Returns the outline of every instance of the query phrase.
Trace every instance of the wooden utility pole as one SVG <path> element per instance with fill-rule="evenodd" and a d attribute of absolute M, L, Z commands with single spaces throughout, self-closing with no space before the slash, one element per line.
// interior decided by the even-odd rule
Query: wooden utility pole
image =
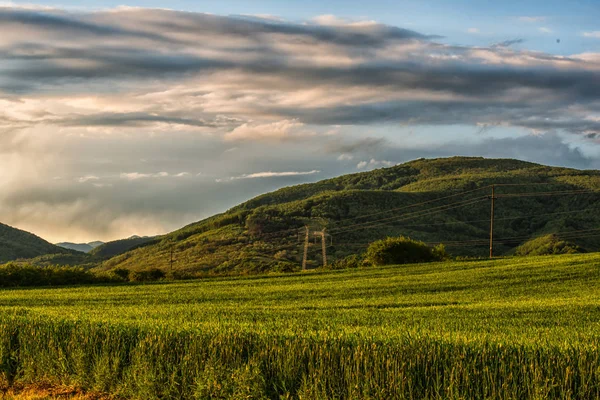
<path fill-rule="evenodd" d="M 494 225 L 495 202 L 496 197 L 495 196 L 495 187 L 493 184 L 492 187 L 491 204 L 490 235 L 490 236 L 489 259 L 493 258 L 493 245 Z"/>
<path fill-rule="evenodd" d="M 327 257 L 326 234 L 326 228 L 324 228 L 321 233 L 322 239 L 322 248 L 323 266 L 326 267 L 327 265 Z"/>
<path fill-rule="evenodd" d="M 309 245 L 309 241 L 310 231 L 308 226 L 305 226 L 306 234 L 305 232 L 304 251 L 302 266 L 302 270 L 306 270 L 307 264 L 308 251 Z"/>

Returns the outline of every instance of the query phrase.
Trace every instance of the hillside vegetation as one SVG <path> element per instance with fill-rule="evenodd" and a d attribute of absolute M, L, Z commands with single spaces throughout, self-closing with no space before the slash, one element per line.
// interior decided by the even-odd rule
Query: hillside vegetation
<path fill-rule="evenodd" d="M 600 399 L 600 253 L 482 261 L 437 263 L 339 271 L 233 278 L 215 278 L 189 282 L 87 288 L 10 290 L 0 292 L 0 382 L 16 385 L 42 381 L 125 397 L 149 399 L 373 399 Z"/>
<path fill-rule="evenodd" d="M 488 251 L 491 185 L 496 185 L 495 230 L 495 255 L 511 255 L 523 243 L 541 236 L 557 234 L 564 240 L 589 251 L 600 250 L 600 192 L 600 172 L 551 167 L 514 160 L 456 157 L 446 159 L 418 160 L 393 167 L 344 176 L 315 183 L 290 187 L 259 196 L 224 213 L 190 225 L 104 262 L 99 267 L 102 271 L 117 268 L 139 269 L 158 268 L 200 274 L 298 270 L 303 253 L 304 225 L 310 225 L 311 242 L 308 267 L 316 267 L 322 264 L 320 239 L 312 233 L 327 228 L 328 256 L 330 263 L 364 251 L 371 242 L 391 236 L 406 236 L 433 246 L 443 241 L 449 254 L 456 256 L 486 256 Z"/>
<path fill-rule="evenodd" d="M 0 263 L 20 259 L 24 259 L 33 258 L 44 255 L 53 254 L 67 255 L 73 253 L 73 251 L 61 248 L 50 243 L 32 234 L 0 223 Z"/>
<path fill-rule="evenodd" d="M 156 238 L 150 237 L 144 237 L 135 236 L 128 238 L 104 243 L 96 247 L 92 250 L 90 252 L 91 255 L 97 258 L 109 258 L 118 255 L 145 244 L 154 240 Z"/>

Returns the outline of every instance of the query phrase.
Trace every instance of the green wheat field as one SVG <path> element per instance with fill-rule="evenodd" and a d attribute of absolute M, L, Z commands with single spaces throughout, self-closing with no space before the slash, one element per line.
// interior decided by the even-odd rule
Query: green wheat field
<path fill-rule="evenodd" d="M 145 399 L 354 399 L 600 399 L 600 254 L 590 254 L 429 264 L 237 278 L 219 278 L 179 283 L 39 289 L 8 289 L 0 291 L 0 369 L 5 386 L 33 382 L 68 385 L 128 398 Z"/>

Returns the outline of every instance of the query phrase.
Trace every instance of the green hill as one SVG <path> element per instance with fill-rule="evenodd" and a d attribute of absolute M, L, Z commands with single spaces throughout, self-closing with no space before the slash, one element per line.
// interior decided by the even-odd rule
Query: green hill
<path fill-rule="evenodd" d="M 512 255 L 518 246 L 538 236 L 558 234 L 561 238 L 591 251 L 600 250 L 600 223 L 599 206 L 600 172 L 551 167 L 515 160 L 456 157 L 446 159 L 418 160 L 397 166 L 290 187 L 259 196 L 224 213 L 190 225 L 104 262 L 100 268 L 104 270 L 120 267 L 131 269 L 159 268 L 181 270 L 194 273 L 230 273 L 292 270 L 300 265 L 303 253 L 303 226 L 311 225 L 311 245 L 309 249 L 309 268 L 322 263 L 320 239 L 312 235 L 313 231 L 327 229 L 328 258 L 330 262 L 365 250 L 369 242 L 388 236 L 404 235 L 433 244 L 444 241 L 450 254 L 461 256 L 486 256 L 488 251 L 491 185 L 495 185 L 495 255 Z"/>
<path fill-rule="evenodd" d="M 40 256 L 52 254 L 71 254 L 73 251 L 56 246 L 32 234 L 0 223 L 0 263 L 11 261 L 19 259 L 34 258 Z"/>
<path fill-rule="evenodd" d="M 129 238 L 113 241 L 101 244 L 90 251 L 90 255 L 99 258 L 109 258 L 126 252 L 134 248 L 138 247 L 156 239 L 152 237 L 145 237 L 133 236 Z"/>

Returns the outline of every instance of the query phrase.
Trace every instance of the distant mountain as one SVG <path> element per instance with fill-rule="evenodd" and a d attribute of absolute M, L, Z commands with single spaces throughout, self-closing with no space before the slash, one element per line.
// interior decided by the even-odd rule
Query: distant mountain
<path fill-rule="evenodd" d="M 95 242 L 85 243 L 73 243 L 67 242 L 57 243 L 56 246 L 81 252 L 85 253 L 89 253 L 90 252 L 95 248 L 103 244 L 104 244 L 104 242 L 96 241 Z"/>
<path fill-rule="evenodd" d="M 94 257 L 105 259 L 119 255 L 137 247 L 144 245 L 154 240 L 154 237 L 142 237 L 135 235 L 129 238 L 105 243 L 95 248 L 88 253 Z"/>
<path fill-rule="evenodd" d="M 0 223 L 0 263 L 22 259 L 34 258 L 39 256 L 57 254 L 70 254 L 72 251 L 52 244 L 32 234 Z"/>
<path fill-rule="evenodd" d="M 327 227 L 329 262 L 364 251 L 370 242 L 389 236 L 404 235 L 433 244 L 443 241 L 452 255 L 486 256 L 488 252 L 491 186 L 496 184 L 495 230 L 495 255 L 512 255 L 518 246 L 537 237 L 553 234 L 585 250 L 600 251 L 600 172 L 552 167 L 516 160 L 455 157 L 445 159 L 417 160 L 393 167 L 339 177 L 310 184 L 297 185 L 259 196 L 228 211 L 152 240 L 144 245 L 103 262 L 99 269 L 106 270 L 118 267 L 133 269 L 157 268 L 170 269 L 173 254 L 173 269 L 196 273 L 240 273 L 296 269 L 302 260 L 304 225 L 310 225 L 309 265 L 317 266 L 322 262 L 319 239 L 313 232 Z"/>

